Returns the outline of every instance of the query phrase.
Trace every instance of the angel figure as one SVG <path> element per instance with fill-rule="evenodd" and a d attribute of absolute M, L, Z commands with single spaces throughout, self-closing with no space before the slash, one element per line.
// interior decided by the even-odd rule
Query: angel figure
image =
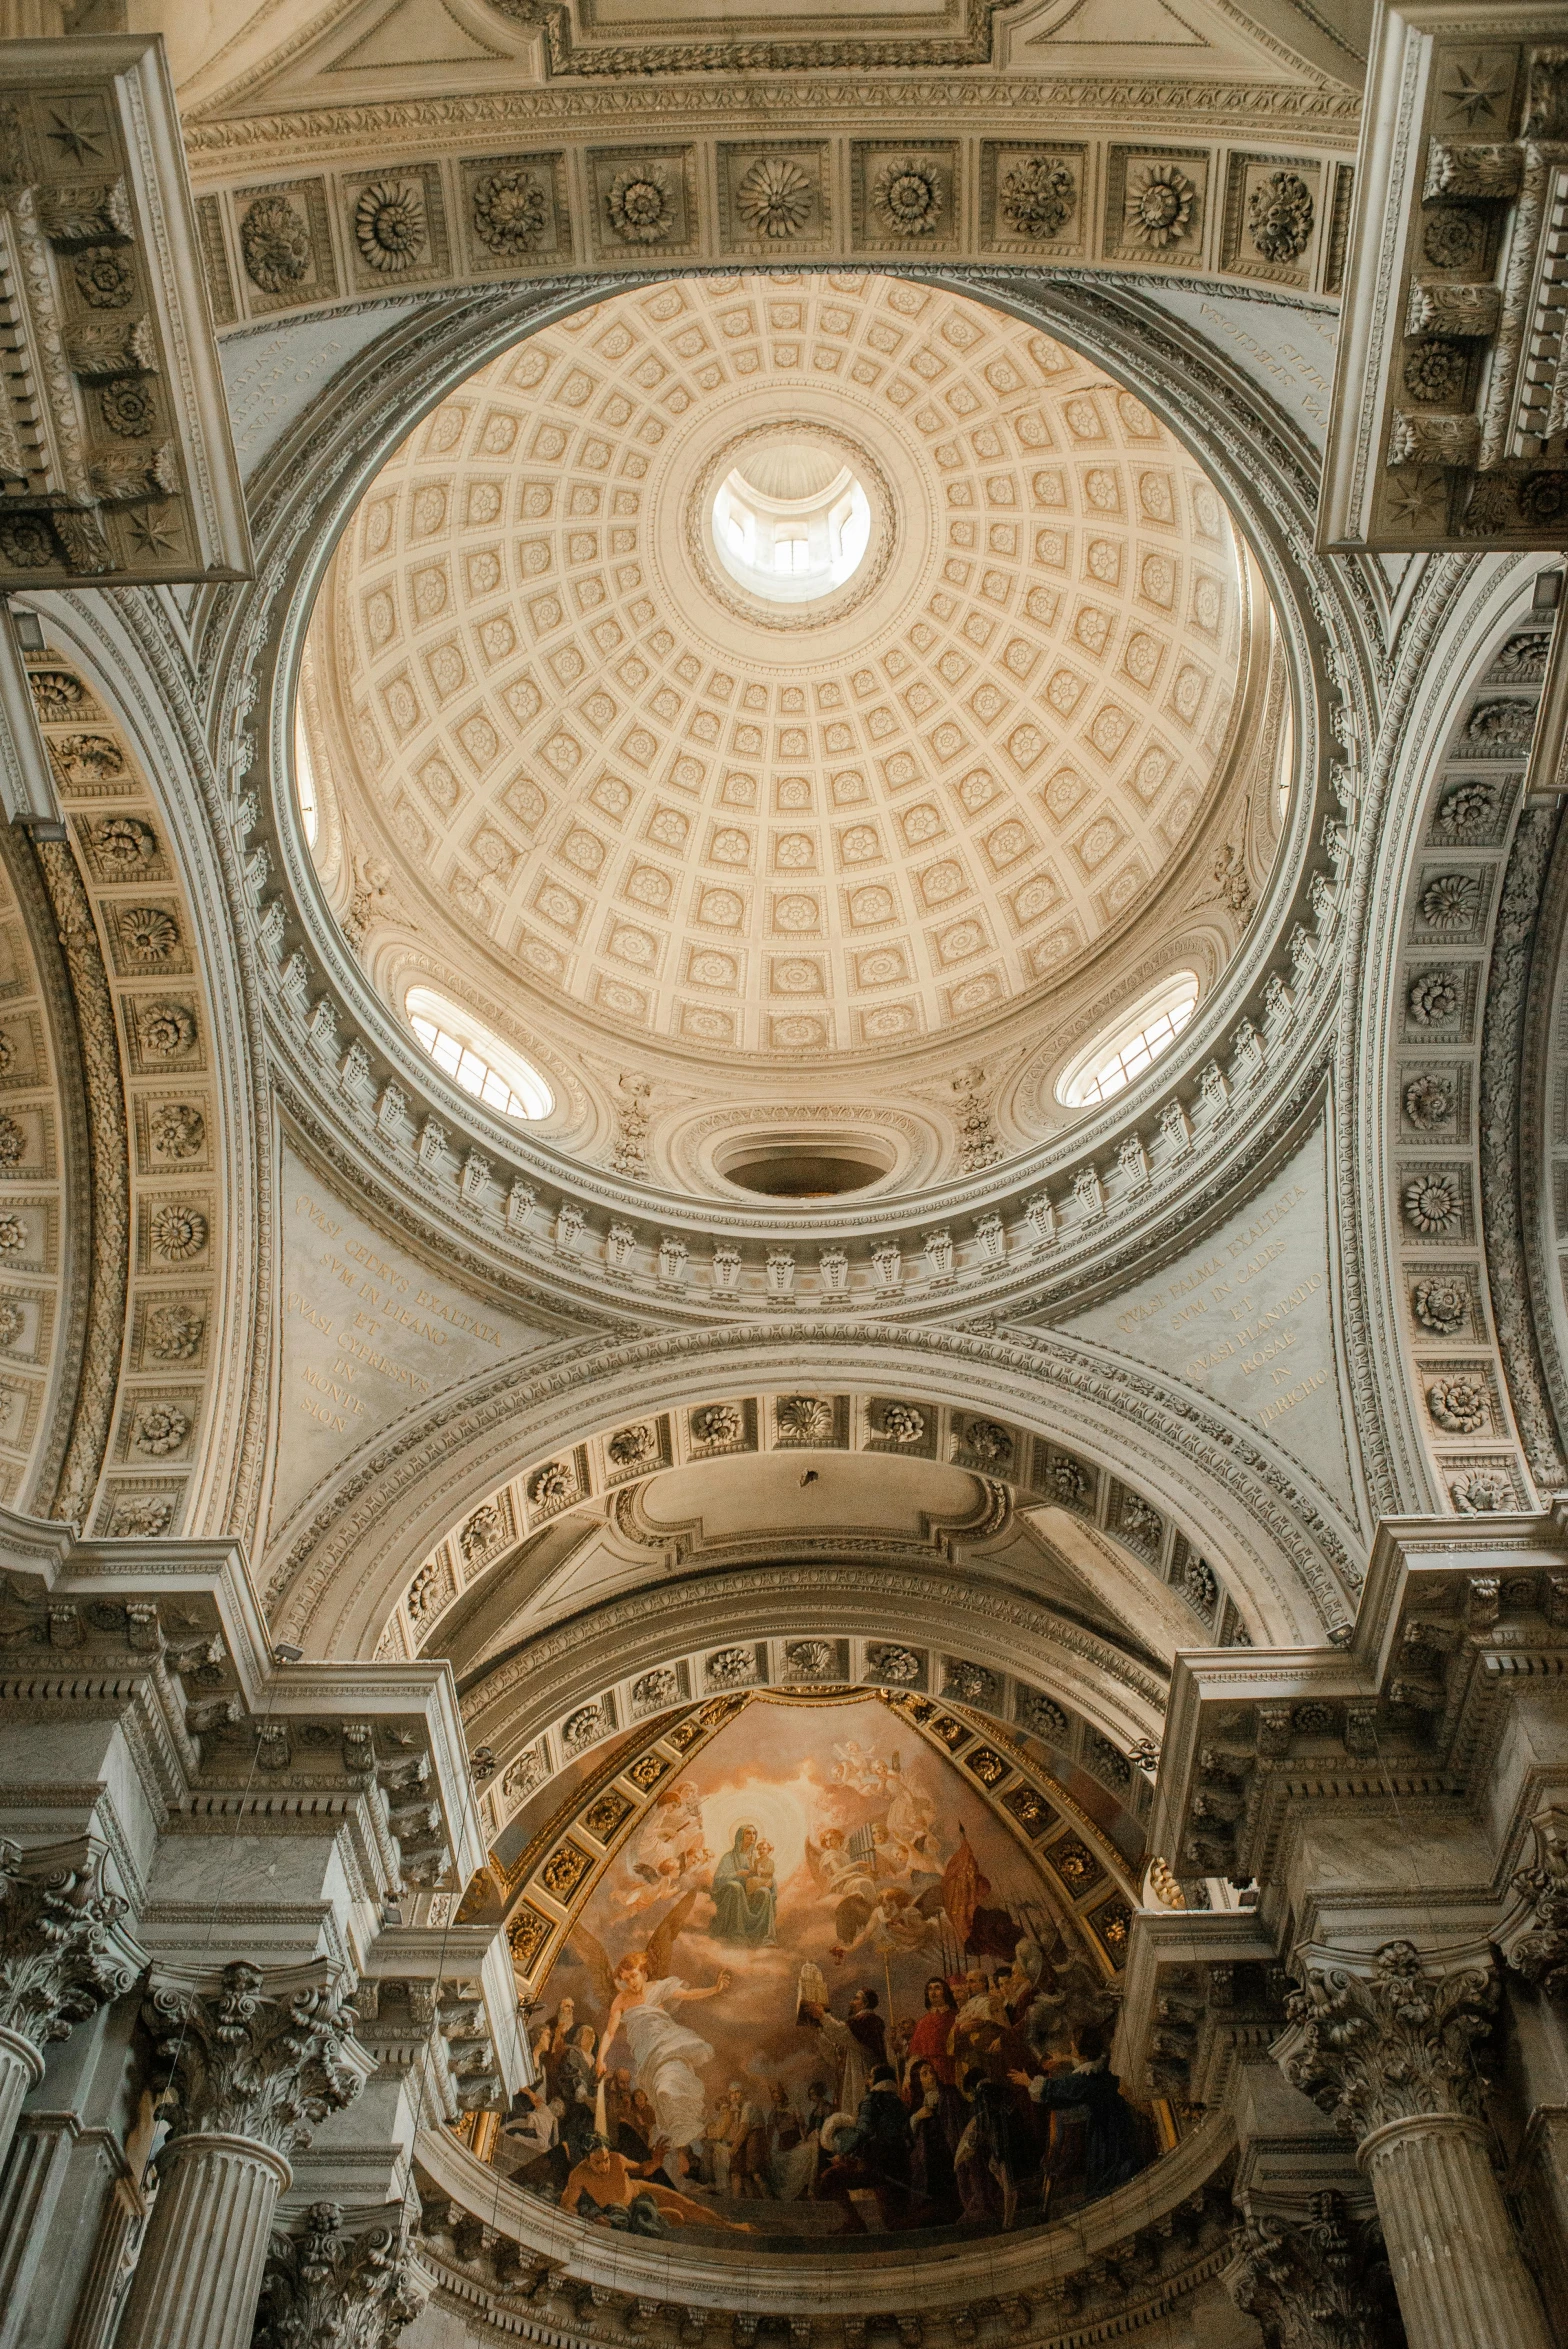
<path fill-rule="evenodd" d="M 700 2070 L 713 2061 L 714 2049 L 675 2019 L 674 2007 L 717 1996 L 729 1987 L 730 1973 L 721 1969 L 712 1985 L 694 1989 L 668 1970 L 673 1947 L 698 1896 L 695 1886 L 666 1913 L 645 1947 L 628 1952 L 612 1967 L 603 1946 L 579 1924 L 574 1936 L 584 1948 L 601 1991 L 611 2002 L 599 2052 L 598 2076 L 606 2075 L 612 2044 L 623 2031 L 632 2057 L 633 2084 L 653 2105 L 656 2136 L 663 2141 L 681 2176 L 687 2169 L 686 2150 L 704 2134 L 705 2096 Z"/>

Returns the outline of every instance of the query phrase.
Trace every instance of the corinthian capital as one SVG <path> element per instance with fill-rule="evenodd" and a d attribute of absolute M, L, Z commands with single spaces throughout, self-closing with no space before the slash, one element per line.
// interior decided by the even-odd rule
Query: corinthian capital
<path fill-rule="evenodd" d="M 1234 2303 L 1259 2325 L 1267 2349 L 1379 2349 L 1399 2337 L 1392 2281 L 1376 2226 L 1356 2227 L 1349 2221 L 1341 2195 L 1329 2191 L 1312 2197 L 1309 2218 L 1294 2223 L 1270 2216 L 1246 2221 L 1239 2231 L 1237 2255 L 1223 2277 Z"/>
<path fill-rule="evenodd" d="M 1498 1996 L 1492 1969 L 1429 1970 L 1415 1946 L 1406 1940 L 1386 1943 L 1368 1960 L 1306 1970 L 1305 1986 L 1286 2000 L 1290 2029 L 1277 2052 L 1284 2075 L 1358 2140 L 1392 2122 L 1423 2116 L 1479 2114 L 1481 2089 L 1471 2051 L 1474 2041 L 1488 2034 Z"/>
<path fill-rule="evenodd" d="M 1537 1844 L 1537 1865 L 1517 1872 L 1512 1885 L 1520 1904 L 1500 1930 L 1498 1940 L 1509 1964 L 1551 1997 L 1568 1993 L 1568 1851 L 1564 1851 L 1568 1817 L 1552 1809 L 1533 1820 Z"/>
<path fill-rule="evenodd" d="M 206 2131 L 250 2138 L 283 2154 L 304 2149 L 327 2114 L 352 2102 L 374 2065 L 353 2040 L 355 2010 L 322 1966 L 267 1973 L 239 1960 L 226 1965 L 214 1984 L 160 1978 L 144 2003 L 143 2016 L 166 2070 L 171 2139 Z"/>
<path fill-rule="evenodd" d="M 41 2050 L 48 2042 L 61 2040 L 100 2006 L 128 1991 L 146 1967 L 145 1956 L 123 1927 L 129 1903 L 103 1886 L 103 1848 L 87 1841 L 31 1852 L 0 1838 L 0 2024 Z"/>
<path fill-rule="evenodd" d="M 316 2349 L 316 2344 L 332 2342 L 334 2349 L 391 2349 L 403 2330 L 420 2312 L 428 2293 L 417 2282 L 401 2209 L 356 2234 L 345 2231 L 339 2206 L 326 2201 L 308 2207 L 297 2233 L 274 2233 L 259 2308 L 252 2349 Z"/>

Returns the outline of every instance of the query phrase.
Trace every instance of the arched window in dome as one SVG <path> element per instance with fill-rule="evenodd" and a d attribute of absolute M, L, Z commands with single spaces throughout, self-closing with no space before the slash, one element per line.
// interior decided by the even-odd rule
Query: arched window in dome
<path fill-rule="evenodd" d="M 1074 1059 L 1056 1083 L 1057 1100 L 1069 1108 L 1088 1108 L 1110 1099 L 1141 1075 L 1176 1039 L 1193 1016 L 1200 992 L 1197 974 L 1184 970 L 1163 981 Z"/>
<path fill-rule="evenodd" d="M 505 1117 L 534 1122 L 549 1115 L 554 1105 L 553 1091 L 542 1074 L 524 1057 L 455 1002 L 427 987 L 412 987 L 405 998 L 405 1010 L 414 1035 L 435 1063 L 469 1094 Z"/>

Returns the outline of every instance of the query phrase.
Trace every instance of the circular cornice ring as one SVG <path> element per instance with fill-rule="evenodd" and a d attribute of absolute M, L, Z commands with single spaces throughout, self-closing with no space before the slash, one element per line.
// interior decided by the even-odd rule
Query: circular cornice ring
<path fill-rule="evenodd" d="M 865 557 L 842 587 L 803 606 L 771 605 L 743 593 L 714 560 L 711 552 L 712 502 L 716 486 L 731 467 L 739 451 L 779 426 L 750 424 L 730 434 L 702 463 L 694 479 L 682 486 L 685 503 L 683 539 L 687 554 L 708 593 L 728 612 L 749 626 L 792 635 L 836 627 L 858 610 L 882 587 L 896 544 L 897 501 L 884 467 L 858 436 L 809 416 L 791 422 L 796 435 L 833 446 L 873 492 L 872 538 Z"/>

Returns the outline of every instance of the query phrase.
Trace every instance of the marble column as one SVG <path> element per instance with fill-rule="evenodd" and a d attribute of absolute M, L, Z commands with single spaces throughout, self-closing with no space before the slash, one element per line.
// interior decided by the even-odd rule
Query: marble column
<path fill-rule="evenodd" d="M 158 1979 L 142 2010 L 167 2074 L 172 2126 L 157 2163 L 160 2182 L 117 2340 L 119 2349 L 249 2349 L 278 2197 L 291 2182 L 289 2153 L 307 2146 L 316 2123 L 356 2095 L 369 2066 L 352 2042 L 353 2011 L 322 1965 L 268 1974 L 244 1962 L 233 1962 L 214 1980 Z"/>
<path fill-rule="evenodd" d="M 0 2163 L 9 2148 L 26 2095 L 43 2076 L 43 2049 L 131 1987 L 145 1967 L 145 1957 L 123 1928 L 129 1904 L 105 1887 L 103 1848 L 86 1839 L 30 1851 L 0 1837 Z"/>
<path fill-rule="evenodd" d="M 1492 2166 L 1473 2046 L 1490 2032 L 1498 1990 L 1489 1958 L 1479 1965 L 1427 1960 L 1409 1941 L 1394 1941 L 1371 1953 L 1313 1953 L 1331 1961 L 1307 1967 L 1304 1988 L 1289 2001 L 1290 2027 L 1276 2051 L 1287 2079 L 1313 2097 L 1356 2140 L 1358 2161 L 1372 2186 L 1409 2349 L 1551 2349 L 1551 2335 Z"/>

